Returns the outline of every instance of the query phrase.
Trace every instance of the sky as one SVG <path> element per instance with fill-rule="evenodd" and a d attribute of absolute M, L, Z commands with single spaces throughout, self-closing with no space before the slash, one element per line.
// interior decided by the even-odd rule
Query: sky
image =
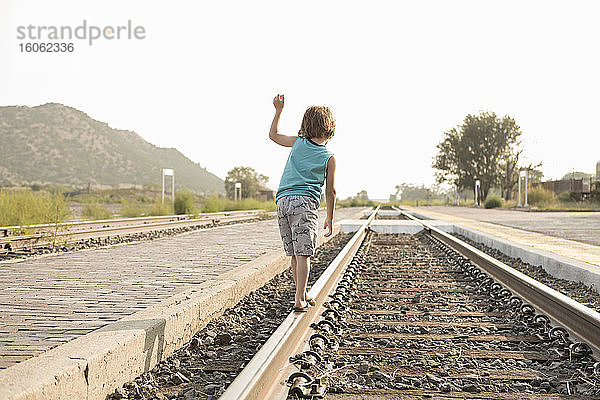
<path fill-rule="evenodd" d="M 461 123 L 466 115 L 486 111 L 515 118 L 523 133 L 524 162 L 541 162 L 546 179 L 558 178 L 573 170 L 593 173 L 600 156 L 600 128 L 597 116 L 600 104 L 599 2 L 595 1 L 260 1 L 168 1 L 0 0 L 0 106 L 15 105 L 35 106 L 53 101 L 74 107 L 114 128 L 132 130 L 156 146 L 173 147 L 223 179 L 234 166 L 250 166 L 269 177 L 269 186 L 276 190 L 289 150 L 268 140 L 268 131 L 274 112 L 272 100 L 276 93 L 285 93 L 286 101 L 279 132 L 296 136 L 305 109 L 311 105 L 329 105 L 336 119 L 336 134 L 327 146 L 337 158 L 336 190 L 342 199 L 366 189 L 371 198 L 387 199 L 398 183 L 434 184 L 433 156 L 444 132 Z M 85 19 L 87 26 L 112 27 L 130 24 L 143 27 L 143 39 L 95 39 L 52 40 L 75 44 L 73 53 L 22 53 L 19 45 L 39 41 L 18 36 L 18 26 L 81 26 Z"/>

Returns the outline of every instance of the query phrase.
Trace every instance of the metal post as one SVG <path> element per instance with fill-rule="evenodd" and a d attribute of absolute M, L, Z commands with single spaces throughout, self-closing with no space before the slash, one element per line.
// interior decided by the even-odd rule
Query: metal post
<path fill-rule="evenodd" d="M 524 191 L 525 195 L 524 202 L 524 207 L 528 207 L 528 202 L 527 198 L 528 194 L 528 172 L 526 169 L 524 175 L 525 186 Z"/>
<path fill-rule="evenodd" d="M 481 180 L 477 179 L 475 181 L 475 204 L 480 205 L 480 195 L 479 191 L 480 187 L 480 181 Z"/>
<path fill-rule="evenodd" d="M 164 204 L 164 195 L 165 187 L 164 189 L 165 183 L 165 178 L 164 169 L 161 169 L 162 178 L 162 182 L 161 199 L 161 204 Z"/>
<path fill-rule="evenodd" d="M 458 186 L 456 186 L 456 204 L 454 205 L 459 206 L 460 206 L 460 194 Z"/>
<path fill-rule="evenodd" d="M 164 204 L 165 184 L 165 176 L 171 176 L 172 178 L 172 186 L 171 184 L 172 189 L 171 194 L 173 204 L 174 206 L 174 170 L 172 169 L 162 169 L 162 184 L 161 199 L 161 203 Z"/>
<path fill-rule="evenodd" d="M 238 199 L 241 200 L 242 194 L 241 190 L 242 186 L 241 182 L 236 182 L 234 185 L 234 201 L 238 201 Z M 239 189 L 239 193 L 238 195 L 238 191 Z"/>
<path fill-rule="evenodd" d="M 522 207 L 521 198 L 521 174 L 519 174 L 518 181 L 518 202 L 517 207 Z"/>

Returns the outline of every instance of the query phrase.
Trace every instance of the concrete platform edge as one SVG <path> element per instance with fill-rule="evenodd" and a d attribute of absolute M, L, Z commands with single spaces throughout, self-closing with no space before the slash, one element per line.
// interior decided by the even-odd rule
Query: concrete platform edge
<path fill-rule="evenodd" d="M 257 289 L 288 267 L 289 261 L 282 251 L 275 251 L 262 256 L 197 287 L 175 295 L 159 303 L 25 361 L 0 371 L 0 398 L 8 400 L 35 400 L 62 399 L 103 400 L 118 387 L 152 368 L 188 341 L 209 322 L 240 301 L 244 296 Z M 340 226 L 336 223 L 332 237 L 325 238 L 321 229 L 318 242 L 322 244 L 340 233 Z"/>
<path fill-rule="evenodd" d="M 577 282 L 581 282 L 589 286 L 593 286 L 596 291 L 600 293 L 600 274 L 595 271 L 598 267 L 587 263 L 542 250 L 509 242 L 509 241 L 469 228 L 463 227 L 458 223 L 454 225 L 454 233 L 462 235 L 474 241 L 495 249 L 510 257 L 520 259 L 525 262 L 535 266 L 541 266 L 547 273 L 556 278 Z"/>
<path fill-rule="evenodd" d="M 514 243 L 491 234 L 482 232 L 472 227 L 467 227 L 462 225 L 479 221 L 466 218 L 455 218 L 447 215 L 454 225 L 454 233 L 460 234 L 474 241 L 495 249 L 510 257 L 517 258 L 529 264 L 542 267 L 547 273 L 556 278 L 577 282 L 581 282 L 586 285 L 591 286 L 600 294 L 600 266 L 556 253 L 524 244 Z M 431 212 L 410 207 L 403 207 L 411 214 L 419 218 L 423 217 L 430 218 L 434 217 L 443 220 L 443 214 L 439 212 Z M 509 228 L 524 232 L 528 232 L 515 228 Z M 539 233 L 531 233 L 539 235 Z"/>

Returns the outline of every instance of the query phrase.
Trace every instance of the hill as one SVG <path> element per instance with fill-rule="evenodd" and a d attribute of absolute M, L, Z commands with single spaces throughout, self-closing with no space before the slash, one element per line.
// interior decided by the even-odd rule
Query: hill
<path fill-rule="evenodd" d="M 17 106 L 0 107 L 0 185 L 41 184 L 61 184 L 76 187 L 89 186 L 96 187 L 124 187 L 136 185 L 161 184 L 161 168 L 175 168 L 175 181 L 178 188 L 184 187 L 198 193 L 224 193 L 224 181 L 187 158 L 175 148 L 159 148 L 144 140 L 135 132 L 110 128 L 106 123 L 97 121 L 77 109 L 54 103 L 50 103 L 35 107 Z"/>

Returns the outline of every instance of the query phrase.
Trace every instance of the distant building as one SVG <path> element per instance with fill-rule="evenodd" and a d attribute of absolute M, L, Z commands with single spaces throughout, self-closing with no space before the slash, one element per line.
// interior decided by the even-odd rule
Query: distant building
<path fill-rule="evenodd" d="M 558 195 L 564 192 L 569 192 L 572 198 L 579 201 L 589 197 L 591 188 L 591 182 L 592 178 L 570 179 L 566 179 L 554 181 L 549 181 L 538 183 L 534 183 L 530 186 L 535 187 L 540 186 L 549 191 L 551 191 Z"/>

